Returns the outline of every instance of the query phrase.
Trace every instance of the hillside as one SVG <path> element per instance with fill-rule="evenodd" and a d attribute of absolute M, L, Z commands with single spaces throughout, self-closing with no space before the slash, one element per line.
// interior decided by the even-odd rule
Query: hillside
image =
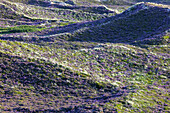
<path fill-rule="evenodd" d="M 70 0 L 77 5 L 81 5 L 86 4 L 86 5 L 93 4 L 103 4 L 107 5 L 105 4 L 120 5 L 132 5 L 138 2 L 152 2 L 156 3 L 169 4 L 170 6 L 170 1 L 168 0 Z M 29 4 L 44 5 L 43 2 L 46 1 L 50 1 L 65 2 L 69 0 L 10 0 L 8 1 L 17 2 Z"/>
<path fill-rule="evenodd" d="M 87 3 L 85 2 L 92 3 L 106 4 L 119 5 L 132 5 L 138 2 L 152 2 L 156 3 L 169 4 L 170 6 L 170 1 L 168 0 L 80 0 L 78 1 L 77 1 L 79 3 L 83 2 Z M 76 1 L 77 0 L 72 0 L 75 1 L 76 3 Z M 64 1 L 66 0 L 61 0 Z"/>
<path fill-rule="evenodd" d="M 112 42 L 116 43 L 119 42 L 132 43 L 136 41 L 145 41 L 145 44 L 147 40 L 152 43 L 153 42 L 154 43 L 156 39 L 150 39 L 155 36 L 153 35 L 159 35 L 157 34 L 163 33 L 169 29 L 170 21 L 169 15 L 170 13 L 168 9 L 155 6 L 155 7 L 150 6 L 149 4 L 144 4 L 142 3 L 137 5 L 130 8 L 112 20 L 108 22 L 100 24 L 96 26 L 87 28 L 87 29 L 82 32 L 74 32 L 74 37 L 69 39 L 70 40 L 88 41 L 107 42 Z M 76 38 L 75 40 L 74 38 L 75 36 Z M 161 44 L 160 40 L 159 41 Z"/>
<path fill-rule="evenodd" d="M 124 113 L 128 112 L 132 113 L 145 112 L 149 113 L 154 112 L 166 112 L 170 111 L 169 90 L 170 92 L 170 73 L 169 69 L 170 59 L 169 47 L 170 27 L 170 6 L 166 5 L 144 2 L 138 3 L 130 7 L 121 13 L 117 14 L 106 6 L 86 5 L 78 4 L 81 6 L 64 6 L 54 5 L 48 6 L 38 2 L 30 5 L 29 0 L 9 0 L 1 0 L 0 3 L 0 57 L 0 112 L 4 113 L 13 112 L 33 112 L 89 113 Z"/>
<path fill-rule="evenodd" d="M 41 41 L 55 42 L 59 39 L 62 39 L 70 41 L 79 41 L 106 42 L 119 43 L 140 44 L 144 43 L 149 44 L 162 44 L 168 42 L 162 37 L 167 34 L 169 29 L 169 25 L 170 19 L 168 15 L 170 14 L 168 9 L 168 5 L 161 6 L 155 4 L 149 3 L 141 3 L 133 6 L 129 8 L 125 11 L 122 13 L 115 16 L 94 21 L 90 22 L 85 22 L 76 24 L 72 24 L 61 27 L 55 27 L 51 29 L 45 30 L 43 32 L 31 33 L 27 36 L 22 37 L 24 33 L 18 34 L 8 34 L 2 35 L 2 37 L 6 37 L 11 39 L 20 40 L 24 40 L 31 41 L 35 42 L 38 37 L 38 44 Z"/>
<path fill-rule="evenodd" d="M 86 21 L 91 21 L 103 18 L 109 17 L 114 15 L 114 12 L 106 9 L 102 9 L 97 7 L 91 10 L 90 11 L 91 7 L 86 7 L 60 8 L 53 6 L 49 7 L 45 7 L 33 5 L 26 4 L 22 3 L 6 1 L 7 0 L 4 0 L 0 1 L 1 12 L 0 15 L 0 21 L 2 21 L 4 23 L 8 23 L 8 25 L 12 25 L 14 24 L 19 25 L 23 23 L 25 25 L 30 25 L 28 24 L 35 25 L 48 24 L 49 27 L 49 23 L 46 22 L 54 22 L 50 24 L 52 26 L 53 24 L 60 23 L 69 24 L 70 22 L 72 23 Z M 95 12 L 97 11 L 100 10 L 99 13 L 97 13 Z M 1 27 L 3 25 L 2 23 Z"/>

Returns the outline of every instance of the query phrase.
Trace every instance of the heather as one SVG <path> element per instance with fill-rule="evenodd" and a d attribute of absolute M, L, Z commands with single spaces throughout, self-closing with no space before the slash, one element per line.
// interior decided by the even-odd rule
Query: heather
<path fill-rule="evenodd" d="M 74 22 L 85 21 L 95 20 L 107 17 L 110 15 L 113 15 L 113 12 L 110 11 L 110 13 L 103 15 L 103 14 L 92 12 L 88 12 L 80 13 L 84 10 L 82 9 L 79 10 L 65 9 L 53 7 L 42 7 L 34 5 L 28 5 L 21 3 L 11 2 L 3 0 L 2 0 L 1 5 L 0 3 L 2 9 L 1 10 L 1 14 L 0 16 L 4 18 L 17 19 L 18 17 L 18 15 L 25 19 L 37 20 L 41 19 L 42 20 L 58 20 Z M 10 13 L 11 15 L 11 16 L 9 15 Z"/>
<path fill-rule="evenodd" d="M 1 18 L 0 23 L 2 23 L 0 27 L 0 112 L 41 112 L 82 113 L 126 113 L 130 112 L 134 113 L 139 112 L 168 112 L 170 108 L 169 94 L 170 84 L 169 80 L 170 76 L 169 65 L 170 61 L 169 36 L 169 6 L 152 3 L 140 3 L 130 6 L 126 10 L 119 14 L 109 11 L 102 7 L 96 6 L 76 6 L 72 5 L 59 7 L 59 5 L 47 6 L 42 3 L 30 4 L 26 1 L 22 0 L 17 0 L 20 2 L 11 2 L 3 0 L 0 5 L 7 8 L 0 12 L 12 12 L 10 13 L 0 13 Z"/>
<path fill-rule="evenodd" d="M 145 39 L 148 39 L 155 36 L 152 35 L 156 35 L 164 32 L 169 29 L 169 16 L 168 18 L 169 11 L 164 8 L 152 7 L 148 7 L 148 6 L 144 4 L 140 4 L 136 6 L 130 9 L 130 8 L 118 16 L 120 16 L 111 21 L 104 23 L 100 24 L 100 25 L 88 28 L 79 33 L 80 32 L 75 32 L 73 38 L 72 38 L 68 40 L 92 41 L 105 42 L 122 42 L 127 43 L 137 41 L 139 40 L 142 41 Z M 146 9 L 139 9 L 142 7 L 146 7 Z M 75 36 L 76 38 L 75 40 L 74 38 Z M 127 13 L 130 12 L 130 14 Z"/>

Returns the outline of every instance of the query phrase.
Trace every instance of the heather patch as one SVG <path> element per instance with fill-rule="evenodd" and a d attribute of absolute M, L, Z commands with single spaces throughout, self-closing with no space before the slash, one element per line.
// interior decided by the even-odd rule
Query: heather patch
<path fill-rule="evenodd" d="M 104 94 L 104 96 L 99 96 L 95 99 L 96 92 L 90 96 L 82 97 L 88 100 L 93 103 L 96 99 L 100 102 L 106 102 L 106 105 L 101 109 L 116 109 L 121 112 L 128 111 L 132 111 L 133 108 L 136 111 L 145 110 L 150 112 L 152 108 L 156 110 L 160 108 L 165 112 L 168 108 L 164 106 L 158 108 L 157 103 L 159 100 L 163 103 L 168 104 L 167 100 L 162 98 L 167 96 L 167 91 L 162 95 L 155 101 L 148 99 L 151 98 L 146 95 L 151 95 L 157 97 L 159 97 L 152 92 L 161 92 L 168 88 L 169 80 L 168 72 L 168 67 L 169 59 L 168 55 L 166 56 L 162 56 L 156 53 L 151 53 L 148 51 L 139 47 L 132 46 L 123 44 L 104 44 L 95 45 L 90 48 L 74 50 L 58 49 L 54 49 L 53 46 L 47 47 L 41 47 L 36 45 L 17 42 L 1 41 L 1 47 L 7 48 L 5 51 L 1 48 L 4 52 L 9 54 L 8 50 L 15 55 L 18 53 L 25 58 L 29 58 L 28 62 L 34 62 L 36 61 L 35 65 L 43 64 L 47 69 L 45 70 L 54 70 L 50 72 L 43 71 L 41 75 L 42 69 L 39 71 L 35 71 L 37 76 L 51 76 L 50 79 L 56 73 L 57 73 L 59 78 L 67 78 L 67 84 L 73 83 L 74 84 L 80 85 L 80 80 L 71 79 L 62 72 L 52 72 L 56 70 L 55 66 L 54 68 L 48 66 L 52 66 L 57 62 L 65 67 L 67 67 L 75 72 L 81 72 L 79 76 L 93 81 L 88 83 L 99 89 L 106 91 L 113 91 L 106 88 L 115 88 L 120 90 L 119 94 L 112 95 L 112 93 Z M 33 64 L 29 64 L 31 65 L 26 72 L 31 72 L 31 73 L 27 75 L 28 77 L 36 74 L 31 74 L 33 70 Z M 63 94 L 69 94 L 69 98 L 76 98 L 68 92 Z M 4 73 L 11 73 L 12 69 L 7 69 Z M 14 91 L 18 95 L 22 95 L 22 91 Z M 44 62 L 54 62 L 46 67 L 47 63 Z M 83 103 L 84 108 L 82 109 L 86 109 L 87 104 Z M 159 90 L 159 87 L 165 87 L 164 90 Z M 140 93 L 141 88 L 146 96 Z M 150 88 L 154 83 L 154 87 L 150 92 Z M 89 109 L 97 109 L 99 108 L 92 108 L 90 104 Z M 97 106 L 101 106 L 102 104 L 96 103 Z M 148 109 L 148 104 L 153 105 Z M 18 64 L 22 66 L 26 64 Z M 70 81 L 70 80 L 74 80 L 74 83 Z M 119 97 L 123 93 L 124 96 Z M 69 110 L 65 108 L 61 110 Z M 76 110 L 82 107 L 79 106 Z M 80 94 L 75 92 L 78 96 Z M 47 93 L 50 94 L 54 91 Z M 43 60 L 37 60 L 39 59 L 45 59 Z M 46 91 L 43 88 L 42 91 Z M 118 97 L 116 100 L 115 97 Z M 43 80 L 46 78 L 42 78 Z M 20 45 L 22 46 L 15 46 Z"/>
<path fill-rule="evenodd" d="M 130 14 L 127 14 L 126 11 L 118 16 L 120 16 L 120 17 L 117 17 L 116 19 L 109 22 L 100 24 L 101 25 L 96 26 L 86 29 L 82 32 L 75 31 L 73 35 L 73 37 L 77 37 L 69 39 L 71 40 L 88 41 L 107 42 L 111 42 L 118 43 L 116 42 L 126 43 L 131 42 L 135 43 L 135 41 L 144 40 L 145 40 L 145 43 L 149 43 L 152 41 L 152 39 L 153 35 L 158 34 L 161 32 L 164 32 L 169 29 L 168 24 L 169 26 L 169 19 L 168 15 L 169 13 L 163 8 L 151 7 L 148 9 L 143 9 L 134 14 L 130 12 Z M 150 39 L 151 41 L 147 40 L 144 39 Z M 157 11 L 154 13 L 152 12 Z M 121 15 L 123 16 L 122 18 Z"/>
<path fill-rule="evenodd" d="M 26 18 L 34 20 L 40 19 L 43 20 L 64 20 L 72 22 L 86 21 L 95 20 L 103 18 L 110 16 L 106 14 L 106 15 L 92 13 L 88 12 L 83 12 L 82 14 L 82 10 L 78 11 L 69 9 L 55 8 L 42 7 L 36 6 L 20 3 L 16 3 L 7 1 L 4 1 L 0 4 L 2 4 L 2 7 L 6 7 L 6 8 L 2 10 L 2 17 L 10 16 L 6 13 L 10 13 L 12 10 L 12 13 L 19 15 L 21 15 Z M 110 13 L 112 13 L 111 11 Z M 18 18 L 20 18 L 19 16 Z M 6 15 L 3 15 L 4 14 Z"/>
<path fill-rule="evenodd" d="M 69 70 L 70 69 L 65 68 L 60 65 L 50 63 L 43 60 L 28 59 L 28 60 L 21 58 L 13 56 L 9 56 L 1 53 L 1 88 L 1 96 L 2 104 L 1 109 L 5 111 L 8 110 L 14 110 L 19 106 L 27 106 L 29 111 L 42 110 L 43 110 L 40 106 L 43 106 L 45 110 L 49 105 L 58 110 L 64 104 L 71 107 L 75 107 L 76 103 L 76 101 L 79 101 L 79 105 L 81 103 L 85 105 L 88 105 L 86 101 L 85 100 L 96 98 L 96 97 L 104 95 L 111 95 L 114 97 L 113 93 L 114 91 L 115 92 L 115 96 L 117 95 L 117 91 L 111 84 L 109 85 L 105 84 L 101 85 L 97 82 L 96 82 L 92 79 L 88 78 L 89 75 L 85 75 L 80 73 L 74 73 Z M 4 97 L 5 95 L 12 99 L 11 100 L 7 102 Z M 106 91 L 104 92 L 99 90 L 103 87 Z M 3 106 L 6 104 L 9 106 L 13 105 L 13 107 L 7 107 Z M 48 100 L 47 106 L 43 105 L 45 104 L 43 103 Z M 89 103 L 94 104 L 94 100 Z M 111 94 L 109 91 L 111 90 L 113 91 Z M 37 98 L 40 101 L 36 101 Z M 24 102 L 23 99 L 23 98 L 20 97 L 24 97 Z M 62 102 L 60 103 L 55 103 L 57 102 Z M 65 100 L 67 97 L 67 101 Z M 36 106 L 32 106 L 35 105 L 36 103 Z M 70 103 L 70 105 L 67 104 Z M 15 94 L 15 99 L 14 97 Z M 103 98 L 102 96 L 101 99 Z M 49 101 L 52 100 L 54 101 Z M 55 108 L 54 105 L 56 106 Z M 39 109 L 36 108 L 38 107 Z"/>

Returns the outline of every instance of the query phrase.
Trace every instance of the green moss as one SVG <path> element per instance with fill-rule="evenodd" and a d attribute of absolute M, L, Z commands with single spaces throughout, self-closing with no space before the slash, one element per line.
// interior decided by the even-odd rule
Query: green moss
<path fill-rule="evenodd" d="M 22 95 L 23 93 L 19 91 L 15 91 L 16 94 Z"/>
<path fill-rule="evenodd" d="M 33 26 L 23 25 L 21 26 L 10 27 L 2 28 L 1 26 L 0 30 L 0 34 L 13 33 L 27 32 L 30 32 L 41 31 L 47 28 L 37 26 Z"/>
<path fill-rule="evenodd" d="M 169 39 L 170 36 L 163 36 L 164 39 Z"/>

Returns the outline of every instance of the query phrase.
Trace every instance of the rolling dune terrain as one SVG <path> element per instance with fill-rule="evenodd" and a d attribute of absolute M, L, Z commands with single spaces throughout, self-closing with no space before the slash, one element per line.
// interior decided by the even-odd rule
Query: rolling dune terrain
<path fill-rule="evenodd" d="M 112 0 L 108 1 L 96 0 L 92 1 L 88 0 L 8 0 L 0 0 L 0 112 L 5 113 L 38 113 L 101 113 L 168 113 L 170 110 L 170 30 L 170 6 L 168 0 L 119 0 Z"/>

